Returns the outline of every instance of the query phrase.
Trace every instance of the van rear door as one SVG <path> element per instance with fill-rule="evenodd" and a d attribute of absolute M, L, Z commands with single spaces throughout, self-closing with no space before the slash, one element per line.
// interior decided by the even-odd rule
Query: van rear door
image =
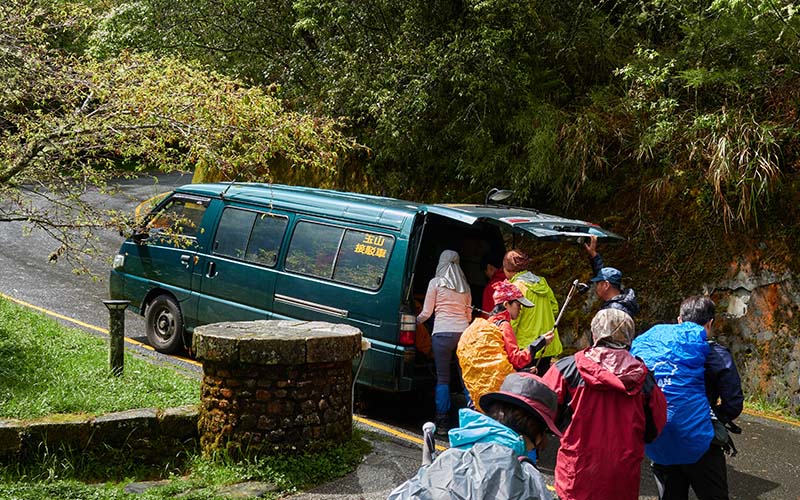
<path fill-rule="evenodd" d="M 592 235 L 596 236 L 601 240 L 622 240 L 622 237 L 595 224 L 577 219 L 570 219 L 558 216 L 546 214 L 535 210 L 526 208 L 489 205 L 442 204 L 424 206 L 427 212 L 453 219 L 472 225 L 479 221 L 487 222 L 510 229 L 513 233 L 544 241 L 579 241 Z"/>

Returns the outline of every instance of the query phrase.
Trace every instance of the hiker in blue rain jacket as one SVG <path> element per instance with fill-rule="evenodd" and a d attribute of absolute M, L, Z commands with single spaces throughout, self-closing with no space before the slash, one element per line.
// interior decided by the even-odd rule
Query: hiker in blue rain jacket
<path fill-rule="evenodd" d="M 714 416 L 706 391 L 706 364 L 711 350 L 707 340 L 714 321 L 715 305 L 709 297 L 695 296 L 686 299 L 681 305 L 677 324 L 657 325 L 636 338 L 632 343 L 631 354 L 643 359 L 667 399 L 667 423 L 657 439 L 646 446 L 646 454 L 652 461 L 652 467 L 661 500 L 686 499 L 691 486 L 699 500 L 728 499 L 728 491 L 724 448 L 713 443 L 714 431 L 712 420 Z"/>
<path fill-rule="evenodd" d="M 484 394 L 479 402 L 486 414 L 465 408 L 459 411 L 460 427 L 449 431 L 450 447 L 431 463 L 420 468 L 416 475 L 393 490 L 388 500 L 468 498 L 472 500 L 552 500 L 552 494 L 548 491 L 543 477 L 526 455 L 531 450 L 546 447 L 545 431 L 549 430 L 559 436 L 560 432 L 555 424 L 557 409 L 556 395 L 538 376 L 525 372 L 516 372 L 508 375 L 498 391 Z"/>

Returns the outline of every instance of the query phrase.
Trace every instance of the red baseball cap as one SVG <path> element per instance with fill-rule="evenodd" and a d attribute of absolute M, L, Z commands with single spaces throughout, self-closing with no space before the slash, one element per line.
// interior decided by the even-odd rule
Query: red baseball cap
<path fill-rule="evenodd" d="M 492 296 L 495 305 L 516 300 L 526 307 L 533 307 L 534 305 L 531 301 L 526 298 L 518 287 L 507 280 L 503 280 L 495 283 L 492 286 L 494 291 Z"/>

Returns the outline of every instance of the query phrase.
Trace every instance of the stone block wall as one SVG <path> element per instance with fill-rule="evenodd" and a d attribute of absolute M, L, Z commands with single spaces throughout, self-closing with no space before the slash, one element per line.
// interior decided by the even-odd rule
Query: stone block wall
<path fill-rule="evenodd" d="M 0 420 L 0 457 L 13 460 L 26 460 L 45 453 L 70 451 L 87 453 L 102 456 L 110 450 L 122 450 L 130 457 L 144 461 L 158 461 L 164 456 L 174 456 L 176 451 L 197 449 L 197 407 L 191 406 L 161 410 L 155 409 L 141 409 L 112 413 L 96 417 L 76 415 L 56 415 L 28 421 L 8 419 Z"/>
<path fill-rule="evenodd" d="M 208 454 L 223 451 L 235 457 L 241 454 L 253 455 L 300 450 L 314 451 L 332 442 L 340 443 L 350 439 L 352 427 L 351 391 L 353 382 L 351 361 L 361 350 L 361 332 L 356 328 L 331 323 L 274 320 L 214 324 L 196 328 L 194 342 L 197 358 L 203 362 L 203 377 L 199 423 L 200 446 Z"/>

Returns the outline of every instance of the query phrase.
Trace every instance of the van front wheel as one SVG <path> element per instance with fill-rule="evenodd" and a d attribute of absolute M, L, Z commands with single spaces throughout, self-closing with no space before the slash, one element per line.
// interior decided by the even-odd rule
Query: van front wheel
<path fill-rule="evenodd" d="M 183 325 L 182 313 L 178 304 L 172 297 L 165 295 L 159 295 L 148 306 L 146 312 L 146 335 L 150 344 L 156 351 L 167 354 L 176 352 L 182 347 Z"/>

